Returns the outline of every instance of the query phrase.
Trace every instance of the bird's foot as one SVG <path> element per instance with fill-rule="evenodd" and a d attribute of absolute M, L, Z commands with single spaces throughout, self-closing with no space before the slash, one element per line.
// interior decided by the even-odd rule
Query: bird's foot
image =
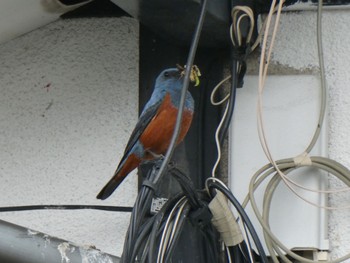
<path fill-rule="evenodd" d="M 153 152 L 149 150 L 146 151 L 155 159 L 164 159 L 164 155 L 162 154 L 158 154 Z"/>

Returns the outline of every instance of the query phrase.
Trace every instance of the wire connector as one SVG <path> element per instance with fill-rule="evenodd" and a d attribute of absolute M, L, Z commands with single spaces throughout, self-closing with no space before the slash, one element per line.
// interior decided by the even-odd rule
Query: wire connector
<path fill-rule="evenodd" d="M 234 246 L 241 243 L 244 239 L 241 231 L 239 226 L 234 217 L 233 214 L 228 205 L 227 198 L 218 190 L 217 193 L 213 199 L 209 204 L 209 208 L 213 216 L 212 223 L 220 234 L 222 239 L 226 246 Z"/>

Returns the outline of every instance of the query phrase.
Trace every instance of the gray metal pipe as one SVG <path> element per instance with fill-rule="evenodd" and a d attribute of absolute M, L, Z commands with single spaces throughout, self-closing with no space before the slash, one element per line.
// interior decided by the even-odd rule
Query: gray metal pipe
<path fill-rule="evenodd" d="M 0 221 L 0 262 L 13 263 L 47 263 L 49 262 L 56 263 L 120 263 L 120 258 L 102 252 L 96 249 L 88 247 L 81 247 L 67 241 L 36 231 L 17 225 L 1 220 Z"/>

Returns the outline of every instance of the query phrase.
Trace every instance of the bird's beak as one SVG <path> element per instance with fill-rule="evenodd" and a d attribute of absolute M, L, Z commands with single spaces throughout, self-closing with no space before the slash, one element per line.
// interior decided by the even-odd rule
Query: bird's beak
<path fill-rule="evenodd" d="M 190 77 L 190 81 L 195 83 L 194 86 L 199 86 L 200 82 L 199 76 L 200 78 L 201 74 L 201 73 L 199 69 L 196 65 L 193 65 L 191 69 Z M 186 64 L 183 68 L 181 65 L 178 64 L 176 65 L 180 73 L 180 75 L 182 78 L 185 74 Z"/>

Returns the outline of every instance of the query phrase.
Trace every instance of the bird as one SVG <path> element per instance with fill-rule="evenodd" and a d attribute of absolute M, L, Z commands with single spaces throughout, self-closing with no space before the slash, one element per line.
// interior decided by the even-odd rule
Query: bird
<path fill-rule="evenodd" d="M 103 200 L 109 197 L 128 175 L 132 171 L 145 161 L 154 160 L 165 154 L 169 146 L 175 126 L 178 112 L 183 84 L 184 68 L 178 66 L 177 68 L 171 68 L 163 70 L 156 79 L 153 92 L 149 100 L 145 105 L 141 113 L 137 123 L 128 141 L 119 164 L 112 177 L 95 198 Z M 194 100 L 189 91 L 187 90 L 179 135 L 176 142 L 176 146 L 183 140 L 189 129 L 193 118 L 194 110 Z M 197 66 L 195 71 L 191 71 L 190 79 L 198 85 L 200 73 L 196 74 Z"/>

